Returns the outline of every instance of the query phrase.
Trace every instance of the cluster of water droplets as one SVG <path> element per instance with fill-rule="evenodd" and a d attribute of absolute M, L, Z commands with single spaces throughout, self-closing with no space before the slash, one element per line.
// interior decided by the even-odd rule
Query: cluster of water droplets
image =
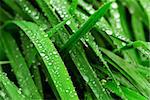
<path fill-rule="evenodd" d="M 9 97 L 8 99 L 6 92 L 5 94 L 5 90 L 0 90 L 0 97 L 1 97 L 6 100 L 9 100 Z"/>
<path fill-rule="evenodd" d="M 38 20 L 40 16 L 40 14 L 34 9 L 30 6 L 29 7 L 29 3 L 23 0 L 18 0 L 20 1 L 16 1 L 21 4 L 21 3 L 25 3 L 23 6 L 23 10 L 30 15 L 33 19 Z"/>
<path fill-rule="evenodd" d="M 36 22 L 37 22 L 40 27 L 44 30 L 48 29 L 47 28 L 47 24 L 48 24 L 46 20 L 45 20 L 43 16 L 41 16 L 41 15 L 38 11 L 38 10 L 33 7 L 30 3 L 30 2 L 23 0 L 17 0 L 17 2 L 20 6 L 21 5 L 22 8 L 24 12 L 25 12 Z M 22 5 L 23 5 L 23 6 L 22 7 Z"/>
<path fill-rule="evenodd" d="M 140 51 L 144 58 L 145 57 L 148 59 L 150 59 L 150 54 L 149 50 L 145 49 L 141 47 L 136 48 Z"/>
<path fill-rule="evenodd" d="M 65 79 L 67 84 L 68 83 L 70 82 L 70 77 L 67 76 L 70 76 L 66 73 L 68 72 L 62 73 L 62 70 L 64 70 L 63 67 L 64 64 L 62 62 L 57 51 L 56 50 L 54 46 L 50 41 L 48 38 L 48 35 L 44 32 L 41 30 L 37 30 L 42 34 L 32 33 L 27 33 L 32 37 L 32 41 L 34 41 L 35 45 L 39 52 L 39 53 L 41 56 L 43 60 L 47 67 L 47 69 L 49 72 L 54 82 L 56 87 L 59 90 L 57 91 L 66 92 L 66 91 L 71 95 L 69 96 L 74 97 L 75 94 L 76 96 L 76 92 L 71 91 L 71 89 L 69 89 L 63 90 L 62 87 L 64 87 L 64 82 L 60 81 L 62 80 L 62 76 L 68 77 Z M 47 44 L 48 43 L 50 44 Z"/>
<path fill-rule="evenodd" d="M 65 19 L 69 17 L 69 14 L 68 14 L 66 6 L 67 2 L 65 2 L 67 1 L 63 2 L 60 0 L 50 0 L 50 5 L 52 5 L 55 11 L 56 10 L 57 11 L 61 18 Z M 69 21 L 65 24 L 69 25 L 71 22 Z"/>
<path fill-rule="evenodd" d="M 87 3 L 82 0 L 79 0 L 78 3 L 80 5 L 88 12 L 91 14 L 93 14 L 95 11 L 92 6 L 93 5 L 91 5 Z"/>
<path fill-rule="evenodd" d="M 9 81 L 9 80 L 6 73 L 4 73 L 0 72 L 0 78 L 2 79 L 2 83 L 4 86 L 4 87 L 8 88 L 9 85 L 9 88 L 14 89 L 15 88 L 15 84 L 13 82 Z M 1 95 L 4 99 L 8 100 L 6 99 L 10 99 L 6 96 L 8 95 L 3 91 L 1 89 L 0 93 L 0 97 Z M 19 88 L 16 92 L 22 96 L 23 99 L 24 97 L 24 96 Z M 17 89 L 17 88 L 16 87 L 16 89 Z"/>

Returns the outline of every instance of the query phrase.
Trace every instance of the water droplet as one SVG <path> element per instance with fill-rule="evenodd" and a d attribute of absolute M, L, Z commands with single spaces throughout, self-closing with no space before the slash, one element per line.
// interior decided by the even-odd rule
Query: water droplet
<path fill-rule="evenodd" d="M 44 37 L 48 37 L 48 34 L 45 34 Z"/>
<path fill-rule="evenodd" d="M 116 2 L 113 2 L 112 4 L 112 8 L 116 9 L 117 7 L 118 9 L 118 6 Z"/>
<path fill-rule="evenodd" d="M 39 15 L 38 15 L 33 18 L 38 19 L 39 19 Z"/>
<path fill-rule="evenodd" d="M 72 22 L 69 21 L 67 21 L 66 24 L 68 25 Z"/>
<path fill-rule="evenodd" d="M 0 96 L 5 97 L 6 94 L 2 91 L 0 91 Z"/>
<path fill-rule="evenodd" d="M 52 53 L 56 55 L 58 53 L 55 51 Z"/>
<path fill-rule="evenodd" d="M 126 45 L 123 41 L 122 44 L 124 47 Z"/>
<path fill-rule="evenodd" d="M 48 78 L 46 78 L 45 81 L 48 82 Z"/>
<path fill-rule="evenodd" d="M 31 49 L 33 46 L 32 42 L 30 45 Z"/>
<path fill-rule="evenodd" d="M 45 55 L 45 53 L 40 53 L 40 54 L 43 58 Z"/>
<path fill-rule="evenodd" d="M 28 11 L 30 9 L 27 7 L 25 7 L 25 11 Z"/>
<path fill-rule="evenodd" d="M 112 35 L 113 34 L 111 30 L 106 30 L 106 32 L 108 35 Z"/>
<path fill-rule="evenodd" d="M 66 90 L 65 90 L 67 94 L 69 91 L 67 88 Z"/>
<path fill-rule="evenodd" d="M 114 16 L 115 18 L 119 18 L 120 16 L 120 14 L 119 13 L 115 13 Z M 120 20 L 119 19 L 119 21 L 120 21 Z"/>
<path fill-rule="evenodd" d="M 103 88 L 102 91 L 105 91 L 105 88 Z"/>
<path fill-rule="evenodd" d="M 85 75 L 84 76 L 84 80 L 85 78 L 86 82 L 89 82 L 89 78 Z"/>

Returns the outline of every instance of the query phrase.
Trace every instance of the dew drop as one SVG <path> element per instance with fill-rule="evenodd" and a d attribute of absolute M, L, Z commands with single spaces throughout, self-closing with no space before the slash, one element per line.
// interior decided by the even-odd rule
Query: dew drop
<path fill-rule="evenodd" d="M 56 55 L 58 53 L 55 51 L 52 53 Z"/>
<path fill-rule="evenodd" d="M 68 25 L 72 22 L 69 21 L 67 21 L 66 24 Z"/>
<path fill-rule="evenodd" d="M 112 31 L 110 30 L 106 30 L 106 32 L 108 35 L 112 35 Z"/>
<path fill-rule="evenodd" d="M 38 19 L 39 19 L 39 15 L 38 15 L 33 18 Z"/>
<path fill-rule="evenodd" d="M 85 75 L 84 76 L 84 80 L 85 78 L 86 82 L 89 82 L 89 78 Z"/>
<path fill-rule="evenodd" d="M 45 34 L 44 37 L 48 37 L 48 34 Z"/>
<path fill-rule="evenodd" d="M 112 8 L 114 8 L 114 9 L 118 8 L 118 7 L 117 3 L 113 2 L 115 3 L 112 3 Z"/>
<path fill-rule="evenodd" d="M 0 96 L 5 97 L 6 94 L 2 91 L 0 91 Z"/>

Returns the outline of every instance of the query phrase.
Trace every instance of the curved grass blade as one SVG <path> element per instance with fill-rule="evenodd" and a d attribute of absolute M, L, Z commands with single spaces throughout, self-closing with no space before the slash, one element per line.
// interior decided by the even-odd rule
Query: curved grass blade
<path fill-rule="evenodd" d="M 79 41 L 81 37 L 87 33 L 92 27 L 92 26 L 96 24 L 96 23 L 105 13 L 109 8 L 111 4 L 111 2 L 110 2 L 108 3 L 107 3 L 104 5 L 92 15 L 90 17 L 83 25 L 78 31 L 77 29 L 77 32 L 73 34 L 73 35 L 62 48 L 61 51 L 69 51 L 74 44 L 78 41 Z"/>
<path fill-rule="evenodd" d="M 110 59 L 118 65 L 117 69 L 123 74 L 125 74 L 125 73 L 130 76 L 128 77 L 127 78 L 131 77 L 129 78 L 132 78 L 128 80 L 132 80 L 131 79 L 135 81 L 131 83 L 134 84 L 134 85 L 139 91 L 140 92 L 145 96 L 148 97 L 150 97 L 149 92 L 150 94 L 150 85 L 148 81 L 136 70 L 136 66 L 133 64 L 129 64 L 129 63 L 125 61 L 121 58 L 113 53 L 103 48 L 100 48 L 100 49 L 103 53 L 109 57 L 109 59 Z M 123 70 L 123 73 L 122 72 Z"/>
<path fill-rule="evenodd" d="M 31 40 L 34 44 L 43 60 L 45 64 L 48 71 L 48 74 L 50 74 L 50 76 L 61 99 L 65 100 L 68 99 L 77 100 L 78 98 L 78 97 L 73 86 L 67 71 L 57 51 L 52 43 L 49 39 L 47 34 L 41 30 L 39 30 L 39 27 L 35 24 L 30 22 L 22 21 L 16 21 L 12 22 L 14 23 L 20 27 L 26 34 Z"/>
<path fill-rule="evenodd" d="M 28 68 L 25 61 L 24 60 L 24 59 L 21 54 L 18 47 L 17 46 L 16 42 L 15 41 L 12 36 L 8 33 L 4 31 L 2 31 L 1 36 L 3 37 L 2 40 L 2 41 L 4 48 L 6 54 L 11 63 L 10 63 L 15 74 L 18 82 L 21 88 L 23 93 L 27 98 L 31 98 L 32 99 L 34 98 L 41 99 L 41 97 L 38 92 L 36 87 L 33 81 Z"/>
<path fill-rule="evenodd" d="M 103 91 L 104 89 L 98 79 L 95 73 L 92 69 L 92 68 L 88 62 L 88 60 L 87 60 L 85 55 L 84 52 L 83 48 L 81 48 L 81 45 L 77 44 L 70 53 L 72 59 L 82 76 L 83 78 L 87 83 L 90 87 L 94 93 L 94 94 L 97 98 L 98 99 L 103 98 L 101 99 L 109 100 L 109 96 L 107 95 L 106 91 Z M 50 13 L 48 12 L 46 11 L 50 11 L 53 9 L 50 6 L 48 0 L 47 3 L 45 0 L 42 2 L 44 2 L 46 3 L 41 3 L 39 1 L 39 0 L 38 1 L 36 1 L 40 3 L 44 12 L 45 13 Z M 60 48 L 62 46 L 57 42 L 61 40 L 62 40 L 63 44 L 65 43 L 68 36 L 68 34 L 67 35 L 63 34 L 62 33 L 62 32 L 58 31 L 59 34 L 57 35 L 60 37 L 56 43 Z M 52 14 L 54 15 L 49 16 L 49 15 L 47 16 L 52 24 L 53 25 L 57 24 L 58 23 L 57 16 L 56 19 L 55 17 L 55 16 L 56 15 L 51 12 L 51 14 Z M 63 32 L 67 33 L 65 30 L 66 29 L 62 29 Z M 51 17 L 53 18 L 55 18 L 55 20 L 53 20 L 51 21 Z M 53 5 L 55 9 L 55 5 L 58 5 L 56 4 Z M 65 16 L 69 16 L 67 13 Z M 64 6 L 65 5 L 61 5 L 60 7 Z M 73 27 L 74 30 L 77 28 Z M 56 2 L 54 1 L 50 2 L 53 4 L 52 2 Z M 49 8 L 49 10 L 45 10 L 47 9 Z M 63 8 L 60 10 L 64 10 Z M 43 1 L 40 0 L 41 2 Z M 71 26 L 73 26 L 72 24 Z M 89 74 L 90 73 L 92 74 Z M 90 80 L 92 81 L 89 81 Z"/>
<path fill-rule="evenodd" d="M 137 100 L 137 98 L 140 100 L 147 100 L 147 98 L 146 98 L 138 93 L 138 92 L 132 90 L 123 86 L 121 86 L 121 88 L 127 98 L 127 100 Z M 112 91 L 114 91 L 112 92 L 118 95 L 118 96 L 122 96 L 121 95 L 114 83 L 110 81 L 111 82 L 107 82 L 105 85 L 105 87 L 111 90 Z"/>
<path fill-rule="evenodd" d="M 33 44 L 27 36 L 21 31 L 19 31 L 20 35 L 21 41 L 22 44 L 21 44 L 24 56 L 27 63 L 29 70 L 30 68 L 32 73 L 33 73 L 32 77 L 33 75 L 33 79 L 36 86 L 42 98 L 43 98 L 43 89 L 42 85 L 41 78 L 39 71 L 38 64 L 36 64 L 37 60 L 36 56 L 37 52 L 36 47 L 35 49 Z"/>
<path fill-rule="evenodd" d="M 117 81 L 109 67 L 107 63 L 103 58 L 101 51 L 99 51 L 99 47 L 98 46 L 94 41 L 92 38 L 88 37 L 88 43 L 92 49 L 102 62 L 108 71 L 109 73 L 108 72 L 109 77 L 111 77 L 113 81 L 114 81 L 116 86 L 120 93 L 122 98 L 125 99 L 126 99 L 126 98 L 119 85 L 120 84 L 119 81 Z"/>
<path fill-rule="evenodd" d="M 79 50 L 76 46 L 77 49 L 75 49 L 73 48 L 70 54 L 73 60 L 76 60 L 73 62 L 77 62 L 75 64 L 80 72 L 82 76 L 87 83 L 90 87 L 95 95 L 97 99 L 103 100 L 103 99 L 107 100 L 111 100 L 107 93 L 106 92 L 102 85 L 99 81 L 96 74 L 93 70 L 89 63 L 88 62 L 84 53 L 83 54 L 83 50 Z"/>
<path fill-rule="evenodd" d="M 37 53 L 36 49 L 34 48 L 32 43 L 30 43 L 32 42 L 28 40 L 28 37 L 24 37 L 24 33 L 21 32 L 20 34 L 22 34 L 21 37 L 21 39 L 23 43 L 23 45 L 27 45 L 25 46 L 23 46 L 24 51 L 25 55 L 26 60 L 27 59 L 31 59 L 33 60 L 28 60 L 27 62 L 29 66 L 33 63 L 32 62 L 36 61 L 35 60 L 35 57 Z M 71 16 L 70 18 L 68 18 L 58 24 L 52 28 L 47 32 L 49 38 L 51 38 L 55 32 L 56 32 L 62 27 L 66 24 L 66 22 L 72 18 Z"/>
<path fill-rule="evenodd" d="M 0 83 L 2 83 L 3 87 L 0 88 L 4 88 L 7 93 L 12 100 L 25 100 L 25 97 L 17 87 L 10 81 L 4 73 L 0 71 Z"/>

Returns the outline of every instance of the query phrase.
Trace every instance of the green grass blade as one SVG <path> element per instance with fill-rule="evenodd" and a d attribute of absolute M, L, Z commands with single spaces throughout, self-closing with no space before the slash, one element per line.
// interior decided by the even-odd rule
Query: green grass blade
<path fill-rule="evenodd" d="M 13 22 L 17 25 L 22 29 L 31 40 L 34 44 L 43 60 L 45 64 L 49 74 L 50 74 L 51 78 L 52 79 L 56 89 L 60 96 L 62 100 L 68 99 L 77 100 L 78 98 L 78 97 L 73 86 L 67 71 L 57 51 L 52 43 L 49 39 L 47 34 L 41 30 L 39 30 L 39 27 L 35 24 L 30 22 L 20 21 L 15 21 L 17 22 Z"/>
<path fill-rule="evenodd" d="M 121 88 L 127 98 L 127 100 L 137 100 L 137 98 L 140 100 L 147 100 L 147 98 L 146 98 L 138 93 L 139 92 L 136 92 L 130 89 L 123 86 L 121 86 Z M 105 86 L 116 94 L 120 96 L 121 96 L 121 95 L 118 90 L 114 83 L 112 82 L 107 82 Z"/>
<path fill-rule="evenodd" d="M 62 51 L 66 51 L 67 49 L 67 52 L 70 48 L 71 50 L 71 48 L 76 42 L 80 40 L 80 38 L 84 35 L 91 29 L 93 25 L 95 25 L 98 20 L 103 16 L 110 6 L 111 4 L 111 2 L 107 3 L 104 5 L 92 15 L 90 17 L 78 31 L 77 29 L 77 32 L 73 34 L 73 35 L 62 48 Z"/>
<path fill-rule="evenodd" d="M 107 99 L 109 98 L 106 92 L 107 91 L 103 91 L 104 89 L 101 85 L 101 84 L 98 80 L 98 79 L 87 60 L 85 54 L 83 53 L 84 51 L 81 47 L 81 45 L 77 45 L 72 51 L 73 52 L 70 52 L 71 57 L 73 61 L 77 67 L 83 78 L 87 83 L 90 87 L 95 95 L 98 99 L 102 98 L 103 99 Z M 48 1 L 42 1 L 46 3 L 40 3 L 39 0 L 36 2 L 39 2 L 41 5 L 43 9 L 44 13 L 51 13 L 51 16 L 47 15 L 47 16 L 49 19 L 52 25 L 58 24 L 59 20 L 58 22 L 57 18 L 53 12 L 47 12 L 53 10 L 50 6 Z M 57 42 L 56 40 L 56 44 L 60 47 L 61 47 L 60 43 L 58 41 L 62 40 L 63 41 L 63 45 L 66 41 L 67 38 L 68 40 L 68 36 L 64 34 L 63 35 L 61 31 L 58 31 L 60 39 L 59 38 Z M 72 24 L 71 22 L 72 29 L 73 28 L 75 31 L 76 29 Z M 64 33 L 68 33 L 64 30 L 66 29 L 62 29 L 63 33 L 66 32 Z M 58 5 L 56 4 L 53 5 L 55 9 L 55 5 Z M 67 13 L 65 16 L 69 16 Z M 52 20 L 51 17 L 54 19 L 56 20 Z M 52 4 L 56 1 L 51 1 L 53 2 Z M 49 10 L 45 10 L 47 9 L 49 8 Z M 63 8 L 60 10 L 64 10 Z M 64 6 L 63 4 L 61 7 Z M 63 15 L 62 13 L 60 16 Z M 88 74 L 91 73 L 90 75 Z M 91 80 L 93 81 L 88 81 Z"/>
<path fill-rule="evenodd" d="M 150 9 L 149 11 L 150 7 L 150 3 L 149 0 L 138 0 L 144 9 L 144 12 L 145 10 L 147 17 L 148 15 L 148 21 L 149 19 L 148 23 L 148 27 L 150 30 L 149 24 L 150 26 Z"/>
<path fill-rule="evenodd" d="M 38 13 L 38 10 L 35 8 L 34 8 L 33 4 L 32 6 L 30 2 L 26 0 L 20 0 L 22 1 L 18 0 L 14 1 L 19 5 L 20 8 L 22 8 L 23 12 L 29 16 L 31 16 L 29 17 L 33 19 L 32 20 L 36 22 L 40 27 L 43 31 L 44 30 L 48 28 L 48 24 L 50 27 L 50 25 L 47 21 L 42 15 L 39 11 Z"/>
<path fill-rule="evenodd" d="M 12 68 L 16 76 L 18 82 L 22 90 L 23 94 L 27 97 L 32 99 L 34 98 L 41 99 L 41 98 L 36 88 L 31 76 L 28 68 L 24 60 L 24 59 L 21 54 L 18 47 L 17 48 L 17 44 L 16 44 L 14 39 L 13 38 L 9 33 L 2 31 L 1 36 L 3 36 L 2 41 L 4 48 L 5 51 L 7 56 L 11 63 L 10 63 L 12 66 Z M 6 40 L 11 40 L 9 41 Z"/>
<path fill-rule="evenodd" d="M 25 97 L 17 87 L 10 81 L 4 73 L 0 71 L 0 83 L 2 83 L 3 87 L 0 88 L 4 88 L 7 93 L 12 100 L 25 100 Z"/>
<path fill-rule="evenodd" d="M 133 64 L 129 64 L 129 63 L 125 61 L 121 58 L 113 53 L 103 48 L 100 48 L 101 51 L 106 55 L 114 62 L 118 65 L 119 68 L 116 69 L 121 70 L 128 74 L 135 82 L 136 83 L 131 83 L 135 85 L 144 96 L 149 97 L 150 90 L 150 86 L 148 81 L 136 70 L 136 66 Z"/>
<path fill-rule="evenodd" d="M 131 14 L 132 14 L 142 21 L 147 27 L 149 27 L 149 23 L 148 18 L 145 12 L 144 10 L 143 12 L 143 10 L 140 6 L 138 2 L 138 0 L 137 1 L 135 0 L 127 0 L 125 1 L 120 1 L 125 3 L 124 4 L 128 7 L 128 8 Z M 148 2 L 147 1 L 147 3 L 148 3 Z M 146 9 L 147 9 L 147 8 L 146 7 Z"/>
<path fill-rule="evenodd" d="M 40 67 L 38 66 L 39 62 L 34 64 L 33 65 L 32 67 L 33 79 L 37 88 L 39 92 L 43 99 L 44 96 L 43 91 L 42 81 L 41 79 L 42 77 L 40 75 Z"/>
<path fill-rule="evenodd" d="M 75 11 L 76 9 L 78 4 L 78 0 L 72 0 L 69 10 L 69 13 L 73 15 L 74 13 L 75 15 Z"/>
<path fill-rule="evenodd" d="M 109 100 L 110 100 L 110 98 L 106 92 L 102 85 L 99 81 L 97 77 L 97 76 L 88 62 L 85 55 L 82 50 L 75 49 L 73 48 L 70 54 L 72 56 L 73 60 L 76 60 L 73 62 L 78 62 L 76 63 L 75 63 L 82 76 L 87 83 L 90 87 L 97 98 L 97 99 L 104 100 L 102 99 Z"/>
<path fill-rule="evenodd" d="M 114 81 L 116 86 L 118 89 L 120 93 L 122 98 L 125 99 L 126 99 L 126 98 L 119 85 L 118 86 L 119 82 L 119 81 L 116 80 L 114 76 L 107 63 L 103 58 L 101 51 L 99 51 L 99 47 L 98 46 L 94 41 L 95 40 L 91 40 L 93 39 L 89 37 L 88 39 L 88 43 L 92 49 L 102 62 L 108 71 L 109 73 L 108 72 L 109 77 L 111 77 L 113 81 Z"/>
<path fill-rule="evenodd" d="M 136 40 L 147 41 L 145 39 L 145 35 L 142 23 L 140 20 L 133 15 L 132 16 L 132 27 L 134 32 L 134 36 Z"/>
<path fill-rule="evenodd" d="M 70 17 L 66 19 L 58 24 L 52 28 L 47 32 L 49 37 L 51 38 L 55 32 L 56 32 L 60 29 L 65 25 L 67 21 L 68 21 L 73 17 Z"/>
<path fill-rule="evenodd" d="M 20 15 L 24 18 L 28 19 L 30 17 L 28 16 L 24 13 L 22 11 L 18 5 L 16 4 L 14 0 L 3 0 L 3 2 L 5 2 L 15 13 Z"/>

